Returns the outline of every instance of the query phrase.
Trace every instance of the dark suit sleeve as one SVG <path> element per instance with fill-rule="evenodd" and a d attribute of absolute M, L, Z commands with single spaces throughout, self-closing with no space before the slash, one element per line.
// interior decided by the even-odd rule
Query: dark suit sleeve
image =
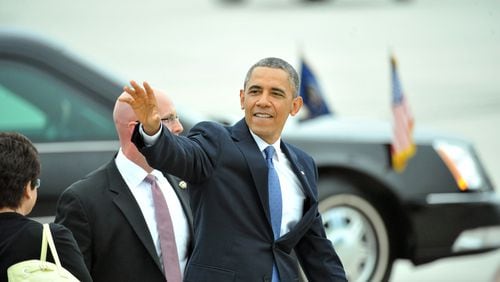
<path fill-rule="evenodd" d="M 218 159 L 220 147 L 220 135 L 225 129 L 220 125 L 213 122 L 201 122 L 194 127 L 189 133 L 188 137 L 182 136 L 176 136 L 168 130 L 163 129 L 159 138 L 156 143 L 150 146 L 146 146 L 139 130 L 140 124 L 136 125 L 131 140 L 145 157 L 150 166 L 165 173 L 174 175 L 182 179 L 187 180 L 192 183 L 198 183 L 210 177 L 213 172 L 216 160 Z"/>
<path fill-rule="evenodd" d="M 295 251 L 303 269 L 309 281 L 347 281 L 345 272 L 342 264 L 330 240 L 326 236 L 322 220 L 318 211 L 316 209 L 316 216 L 311 226 L 295 247 Z M 318 177 L 317 168 L 314 162 L 314 160 L 310 159 L 311 167 L 314 172 L 315 178 L 313 183 L 315 198 L 318 198 L 317 184 Z"/>
<path fill-rule="evenodd" d="M 318 214 L 312 226 L 300 241 L 295 248 L 297 256 L 306 275 L 310 281 L 347 281 L 343 267 L 343 266 L 330 241 L 326 237 L 320 215 Z"/>
<path fill-rule="evenodd" d="M 83 256 L 86 265 L 89 270 L 91 270 L 92 262 L 92 252 L 91 231 L 87 216 L 81 202 L 76 194 L 69 188 L 61 194 L 57 206 L 55 222 L 64 226 L 71 231 Z"/>
<path fill-rule="evenodd" d="M 66 269 L 81 281 L 87 282 L 88 281 L 93 281 L 86 266 L 83 260 L 82 255 L 72 234 L 68 229 L 63 226 L 56 224 L 50 224 L 51 230 L 54 240 L 59 258 L 63 267 Z"/>

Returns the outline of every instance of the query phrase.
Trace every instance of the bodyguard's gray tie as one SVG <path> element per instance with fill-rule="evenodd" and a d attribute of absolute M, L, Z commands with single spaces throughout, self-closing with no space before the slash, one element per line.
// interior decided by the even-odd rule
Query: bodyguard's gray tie
<path fill-rule="evenodd" d="M 278 175 L 274 167 L 273 161 L 273 157 L 275 153 L 275 150 L 273 146 L 268 146 L 264 151 L 266 156 L 266 160 L 268 168 L 268 184 L 269 206 L 272 227 L 274 235 L 275 240 L 280 237 L 280 233 L 282 217 L 282 198 L 280 184 L 279 180 Z M 275 261 L 273 264 L 272 282 L 280 282 L 279 274 Z"/>
<path fill-rule="evenodd" d="M 166 200 L 157 183 L 156 177 L 152 175 L 148 175 L 144 180 L 151 184 L 151 185 L 155 210 L 155 214 L 160 243 L 161 253 L 166 280 L 169 282 L 180 282 L 182 281 L 175 237 L 172 220 L 169 211 Z"/>

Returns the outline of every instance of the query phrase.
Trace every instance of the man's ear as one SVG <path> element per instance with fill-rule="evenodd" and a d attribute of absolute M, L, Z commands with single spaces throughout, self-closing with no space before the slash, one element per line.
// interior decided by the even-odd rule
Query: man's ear
<path fill-rule="evenodd" d="M 127 130 L 128 130 L 131 135 L 132 133 L 135 128 L 135 126 L 139 123 L 136 121 L 131 121 L 127 123 Z"/>
<path fill-rule="evenodd" d="M 301 108 L 303 104 L 303 100 L 301 96 L 297 96 L 299 97 L 294 98 L 292 103 L 292 107 L 290 113 L 291 116 L 295 116 L 299 111 Z"/>

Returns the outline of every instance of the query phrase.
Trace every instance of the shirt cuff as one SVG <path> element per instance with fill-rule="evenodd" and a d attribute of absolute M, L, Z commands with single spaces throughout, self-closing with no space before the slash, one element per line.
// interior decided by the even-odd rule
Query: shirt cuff
<path fill-rule="evenodd" d="M 139 131 L 144 140 L 144 144 L 148 147 L 154 145 L 159 138 L 161 133 L 163 129 L 163 125 L 160 126 L 160 130 L 158 130 L 158 132 L 151 136 L 146 133 L 143 128 L 143 127 L 142 123 L 139 127 Z"/>

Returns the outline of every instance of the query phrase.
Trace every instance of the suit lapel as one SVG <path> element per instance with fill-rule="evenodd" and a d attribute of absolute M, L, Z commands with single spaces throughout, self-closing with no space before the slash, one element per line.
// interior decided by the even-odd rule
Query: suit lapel
<path fill-rule="evenodd" d="M 184 213 L 187 218 L 190 231 L 190 238 L 194 238 L 193 222 L 193 218 L 192 213 L 190 207 L 189 197 L 187 189 L 188 189 L 187 183 L 174 176 L 168 174 L 164 174 L 165 178 L 168 180 L 179 199 L 181 203 Z M 190 242 L 190 251 L 192 246 Z"/>
<path fill-rule="evenodd" d="M 232 137 L 244 156 L 255 184 L 256 189 L 260 199 L 261 204 L 267 218 L 269 225 L 269 231 L 272 237 L 272 228 L 269 209 L 268 182 L 267 178 L 268 172 L 267 166 L 262 154 L 256 153 L 260 151 L 252 136 L 244 119 L 233 125 Z M 280 239 L 288 239 L 285 237 L 294 237 L 294 230 L 300 230 L 306 227 L 306 221 L 310 221 L 314 208 L 316 200 L 311 186 L 306 177 L 306 171 L 297 155 L 283 140 L 280 145 L 283 152 L 290 161 L 292 169 L 297 176 L 302 186 L 305 196 L 303 218 L 297 223 L 296 227 Z"/>
<path fill-rule="evenodd" d="M 108 178 L 110 181 L 110 190 L 114 195 L 113 201 L 122 212 L 132 228 L 138 237 L 159 268 L 162 269 L 152 238 L 139 206 L 128 187 L 122 178 L 113 159 L 108 168 Z"/>
<path fill-rule="evenodd" d="M 300 159 L 299 159 L 297 155 L 286 143 L 282 141 L 280 146 L 283 152 L 287 157 L 289 160 L 291 164 L 292 169 L 299 180 L 301 182 L 306 199 L 314 199 L 314 196 L 312 188 L 309 183 L 309 182 L 306 177 L 305 170 Z"/>
<path fill-rule="evenodd" d="M 244 156 L 255 184 L 262 208 L 268 220 L 271 234 L 272 236 L 272 227 L 270 218 L 269 207 L 268 182 L 267 178 L 268 170 L 266 163 L 263 157 L 260 153 L 260 151 L 252 136 L 244 119 L 242 119 L 233 126 L 232 136 L 240 150 Z"/>
<path fill-rule="evenodd" d="M 292 248 L 296 245 L 297 241 L 301 236 L 297 236 L 306 232 L 308 227 L 313 221 L 316 215 L 317 201 L 309 181 L 308 181 L 306 173 L 308 172 L 303 166 L 302 162 L 293 149 L 284 142 L 282 140 L 281 145 L 281 149 L 290 161 L 292 169 L 298 178 L 302 186 L 305 197 L 303 209 L 303 215 L 292 230 L 277 240 L 282 244 L 283 248 Z"/>

